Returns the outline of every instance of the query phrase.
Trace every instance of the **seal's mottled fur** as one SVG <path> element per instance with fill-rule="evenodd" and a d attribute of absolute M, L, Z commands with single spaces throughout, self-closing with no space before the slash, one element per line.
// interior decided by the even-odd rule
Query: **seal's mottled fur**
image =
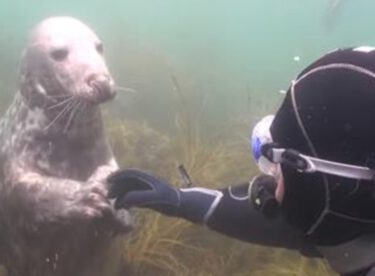
<path fill-rule="evenodd" d="M 103 50 L 100 40 L 89 28 L 77 20 L 65 17 L 48 18 L 40 23 L 32 33 L 21 61 L 20 90 L 0 123 L 0 260 L 7 266 L 10 276 L 20 276 L 68 275 L 72 276 L 101 275 L 99 259 L 103 261 L 111 242 L 118 233 L 125 233 L 129 228 L 129 222 L 126 216 L 120 216 L 113 209 L 106 197 L 105 178 L 118 167 L 103 131 L 103 125 L 98 104 L 114 96 L 113 82 L 102 54 Z"/>

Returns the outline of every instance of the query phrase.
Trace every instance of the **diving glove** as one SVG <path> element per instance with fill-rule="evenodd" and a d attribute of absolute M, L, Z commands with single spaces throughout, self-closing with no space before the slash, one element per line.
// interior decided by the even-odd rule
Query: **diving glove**
<path fill-rule="evenodd" d="M 174 187 L 166 181 L 142 171 L 134 169 L 125 169 L 112 174 L 107 180 L 110 185 L 109 198 L 115 198 L 115 209 L 123 208 L 128 209 L 132 207 L 142 207 L 151 209 L 170 216 L 182 217 L 196 223 L 205 223 L 209 218 L 219 203 L 223 195 L 221 191 L 196 187 L 192 188 L 182 188 L 178 189 Z"/>

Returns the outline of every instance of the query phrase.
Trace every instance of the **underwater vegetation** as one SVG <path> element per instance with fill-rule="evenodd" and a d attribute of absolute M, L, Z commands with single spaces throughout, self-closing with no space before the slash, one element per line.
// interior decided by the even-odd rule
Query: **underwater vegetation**
<path fill-rule="evenodd" d="M 128 276 L 168 275 L 173 276 L 222 276 L 227 275 L 240 276 L 249 275 L 260 276 L 267 275 L 294 276 L 305 275 L 310 276 L 335 275 L 326 263 L 319 259 L 308 259 L 293 251 L 259 246 L 238 241 L 216 233 L 203 226 L 193 224 L 184 220 L 166 217 L 152 211 L 138 209 L 133 211 L 135 228 L 128 239 L 119 239 L 115 247 L 123 252 L 123 260 L 129 267 Z M 103 110 L 108 135 L 117 159 L 121 167 L 135 167 L 152 172 L 178 186 L 185 186 L 177 169 L 181 163 L 185 166 L 191 177 L 194 185 L 212 188 L 218 188 L 248 180 L 257 173 L 248 151 L 247 136 L 249 129 L 249 122 L 240 121 L 225 126 L 221 125 L 219 130 L 210 136 L 203 132 L 204 124 L 202 112 L 197 112 L 202 106 L 194 107 L 189 100 L 189 94 L 180 86 L 176 77 L 170 77 L 175 86 L 177 118 L 175 130 L 171 132 L 154 129 L 145 121 L 114 118 L 107 109 Z M 106 268 L 102 269 L 110 274 L 112 263 L 108 263 Z M 0 276 L 10 276 L 0 266 Z"/>
<path fill-rule="evenodd" d="M 106 113 L 107 130 L 114 152 L 121 167 L 133 167 L 146 170 L 166 179 L 178 187 L 185 185 L 176 167 L 183 164 L 191 176 L 194 185 L 212 188 L 219 188 L 251 179 L 257 172 L 249 154 L 246 136 L 251 126 L 241 123 L 225 126 L 225 135 L 213 135 L 209 136 L 202 134 L 203 123 L 201 106 L 192 106 L 189 95 L 179 83 L 178 78 L 172 75 L 171 79 L 176 97 L 176 125 L 174 131 L 168 132 L 154 129 L 144 121 L 115 119 Z M 130 276 L 145 275 L 213 275 L 217 276 L 224 275 L 310 275 L 336 275 L 323 260 L 304 258 L 297 252 L 260 246 L 241 242 L 216 233 L 203 226 L 195 225 L 181 219 L 170 218 L 145 209 L 133 210 L 135 228 L 129 239 L 122 242 L 124 253 L 124 261 L 130 265 Z"/>

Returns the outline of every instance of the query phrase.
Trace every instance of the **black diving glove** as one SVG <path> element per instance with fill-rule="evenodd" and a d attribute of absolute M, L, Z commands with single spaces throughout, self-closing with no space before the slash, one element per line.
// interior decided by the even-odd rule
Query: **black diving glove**
<path fill-rule="evenodd" d="M 107 180 L 110 185 L 109 198 L 115 198 L 115 209 L 121 208 L 142 207 L 151 209 L 170 216 L 182 217 L 196 223 L 202 223 L 206 222 L 220 201 L 223 195 L 221 191 L 202 188 L 183 188 L 179 189 L 175 188 L 167 182 L 149 174 L 135 169 L 126 169 L 112 174 Z"/>

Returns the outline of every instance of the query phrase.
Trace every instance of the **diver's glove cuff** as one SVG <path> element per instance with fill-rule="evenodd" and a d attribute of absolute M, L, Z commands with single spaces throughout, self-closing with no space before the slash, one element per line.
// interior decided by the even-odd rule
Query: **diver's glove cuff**
<path fill-rule="evenodd" d="M 202 188 L 193 188 L 177 189 L 172 187 L 169 183 L 150 174 L 134 169 L 126 169 L 115 173 L 107 179 L 110 185 L 109 198 L 115 198 L 115 209 L 124 208 L 139 207 L 148 208 L 170 216 L 175 216 L 184 218 L 196 223 L 205 223 L 214 211 L 221 199 L 223 195 L 221 191 Z"/>

